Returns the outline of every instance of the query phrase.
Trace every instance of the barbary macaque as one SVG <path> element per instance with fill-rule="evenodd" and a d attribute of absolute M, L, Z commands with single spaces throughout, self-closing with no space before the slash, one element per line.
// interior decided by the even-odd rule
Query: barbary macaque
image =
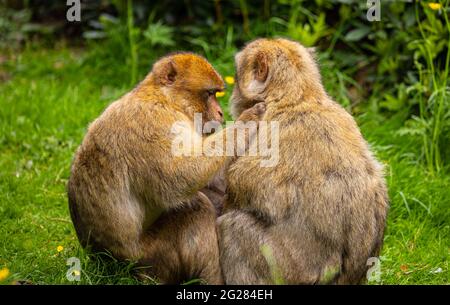
<path fill-rule="evenodd" d="M 147 274 L 162 283 L 176 283 L 197 278 L 212 284 L 222 284 L 216 228 L 216 212 L 210 200 L 200 191 L 224 164 L 229 157 L 225 155 L 209 156 L 176 154 L 173 150 L 174 135 L 172 131 L 174 125 L 181 122 L 186 134 L 192 134 L 200 147 L 213 147 L 212 143 L 226 139 L 225 129 L 207 136 L 197 133 L 194 129 L 194 116 L 199 113 L 205 124 L 213 120 L 223 122 L 223 113 L 215 96 L 216 92 L 224 90 L 224 83 L 221 77 L 205 59 L 192 53 L 175 53 L 162 58 L 154 64 L 151 73 L 134 89 L 112 104 L 90 125 L 87 133 L 73 160 L 68 187 L 69 206 L 72 219 L 81 245 L 96 251 L 108 251 L 117 259 L 137 261 L 139 265 L 149 267 L 144 269 Z M 259 120 L 264 110 L 264 105 L 257 105 L 238 116 L 241 121 Z"/>
<path fill-rule="evenodd" d="M 236 83 L 231 100 L 231 112 L 235 118 L 256 103 L 264 102 L 267 108 L 262 120 L 279 124 L 279 161 L 273 166 L 260 166 L 261 156 L 238 156 L 229 166 L 226 173 L 228 188 L 223 214 L 218 221 L 219 247 L 222 272 L 226 284 L 271 284 L 278 281 L 287 284 L 315 284 L 319 283 L 354 284 L 363 282 L 368 268 L 366 264 L 369 258 L 378 256 L 382 245 L 386 219 L 389 203 L 382 167 L 374 157 L 351 115 L 327 95 L 321 81 L 321 77 L 313 52 L 296 42 L 284 39 L 259 39 L 250 43 L 236 55 Z"/>

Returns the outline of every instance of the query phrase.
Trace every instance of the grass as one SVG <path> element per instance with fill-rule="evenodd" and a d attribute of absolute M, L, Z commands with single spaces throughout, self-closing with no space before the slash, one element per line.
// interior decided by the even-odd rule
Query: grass
<path fill-rule="evenodd" d="M 68 284 L 66 260 L 71 257 L 80 257 L 82 270 L 80 284 L 131 284 L 140 283 L 132 275 L 133 264 L 116 262 L 106 255 L 89 255 L 80 248 L 68 212 L 66 186 L 72 157 L 84 134 L 89 123 L 111 102 L 130 89 L 128 67 L 119 60 L 109 60 L 98 56 L 95 49 L 86 52 L 59 47 L 54 50 L 30 47 L 18 54 L 9 54 L 0 68 L 0 75 L 10 79 L 0 85 L 0 269 L 9 268 L 10 276 L 3 282 L 26 281 L 37 284 Z M 398 134 L 397 130 L 401 127 L 401 114 L 387 119 L 367 113 L 357 118 L 364 135 L 372 145 L 379 159 L 385 163 L 391 201 L 391 206 L 381 264 L 381 284 L 450 284 L 450 201 L 449 196 L 450 176 L 447 168 L 431 176 L 417 160 L 421 143 Z M 232 56 L 226 64 L 212 61 L 224 76 L 233 72 Z M 148 66 L 139 68 L 140 77 L 149 69 L 152 58 L 140 58 L 139 62 Z M 230 87 L 222 102 L 224 107 L 230 95 Z M 63 250 L 58 253 L 57 246 L 62 246 Z M 329 73 L 337 72 L 331 67 Z M 325 81 L 334 81 L 327 77 Z"/>

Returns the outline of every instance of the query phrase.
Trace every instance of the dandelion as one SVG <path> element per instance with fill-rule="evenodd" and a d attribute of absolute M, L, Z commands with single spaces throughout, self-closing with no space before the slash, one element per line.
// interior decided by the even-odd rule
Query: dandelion
<path fill-rule="evenodd" d="M 223 97 L 225 94 L 225 92 L 221 91 L 223 92 L 216 92 L 216 97 Z"/>
<path fill-rule="evenodd" d="M 443 7 L 442 6 L 440 3 L 430 2 L 432 3 L 428 3 L 428 6 L 433 10 L 439 10 Z"/>
<path fill-rule="evenodd" d="M 56 248 L 57 252 L 62 252 L 64 248 L 62 248 L 64 247 L 60 245 Z"/>
<path fill-rule="evenodd" d="M 1 282 L 6 279 L 7 279 L 10 273 L 9 269 L 5 267 L 5 268 L 0 269 L 0 282 Z"/>
<path fill-rule="evenodd" d="M 74 270 L 73 273 L 74 276 L 79 276 L 80 275 L 80 271 L 78 270 Z"/>
<path fill-rule="evenodd" d="M 225 82 L 231 85 L 232 85 L 236 82 L 235 81 L 234 77 L 230 76 L 226 76 L 225 78 Z"/>

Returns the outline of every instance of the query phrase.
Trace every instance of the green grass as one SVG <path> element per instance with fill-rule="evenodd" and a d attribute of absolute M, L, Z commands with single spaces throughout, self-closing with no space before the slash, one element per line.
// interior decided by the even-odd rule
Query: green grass
<path fill-rule="evenodd" d="M 105 60 L 93 51 L 85 52 L 60 48 L 51 51 L 39 48 L 8 55 L 8 59 L 0 68 L 0 73 L 7 74 L 10 79 L 0 85 L 0 269 L 7 267 L 11 273 L 5 283 L 24 280 L 39 284 L 68 284 L 66 260 L 71 257 L 80 257 L 82 266 L 81 283 L 87 284 L 140 283 L 132 275 L 133 264 L 116 262 L 105 255 L 87 255 L 79 246 L 68 212 L 66 186 L 72 157 L 86 130 L 87 125 L 111 102 L 129 90 L 129 69 L 121 60 Z M 448 168 L 431 177 L 417 160 L 421 144 L 397 133 L 402 121 L 397 116 L 386 120 L 374 115 L 365 114 L 357 118 L 364 134 L 375 150 L 379 159 L 385 163 L 391 203 L 381 266 L 383 284 L 450 284 L 449 263 L 450 253 L 450 177 Z M 226 64 L 212 61 L 223 75 L 230 75 L 233 70 L 232 56 Z M 140 64 L 146 64 L 147 68 L 139 67 L 140 77 L 150 68 L 152 58 L 140 58 Z M 230 95 L 231 88 L 222 100 L 224 107 Z M 56 251 L 58 246 L 65 247 L 61 252 Z M 443 271 L 433 274 L 439 268 Z M 330 82 L 334 78 L 326 78 Z"/>

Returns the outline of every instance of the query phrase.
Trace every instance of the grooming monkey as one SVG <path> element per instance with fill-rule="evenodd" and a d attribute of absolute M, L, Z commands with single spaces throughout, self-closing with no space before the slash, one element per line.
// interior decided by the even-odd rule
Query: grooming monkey
<path fill-rule="evenodd" d="M 248 45 L 236 55 L 236 83 L 231 100 L 231 111 L 235 118 L 258 102 L 264 101 L 267 107 L 262 121 L 279 121 L 279 163 L 273 167 L 260 167 L 261 156 L 239 156 L 229 167 L 226 174 L 228 186 L 224 212 L 218 221 L 220 259 L 225 284 L 269 284 L 274 282 L 274 277 L 287 284 L 313 284 L 320 283 L 355 284 L 363 281 L 366 274 L 368 257 L 377 257 L 382 245 L 388 205 L 388 197 L 381 165 L 375 160 L 351 115 L 329 97 L 322 86 L 320 73 L 312 52 L 296 42 L 284 39 L 258 39 Z"/>
<path fill-rule="evenodd" d="M 226 130 L 204 137 L 194 131 L 194 113 L 201 113 L 204 122 L 213 120 L 223 122 L 222 111 L 215 97 L 216 92 L 224 90 L 223 79 L 204 58 L 190 53 L 177 53 L 162 58 L 155 63 L 150 74 L 133 90 L 109 106 L 100 117 L 91 124 L 85 137 L 75 156 L 68 185 L 68 193 L 70 213 L 80 242 L 84 247 L 91 246 L 94 251 L 110 251 L 117 259 L 138 261 L 139 265 L 150 266 L 145 272 L 163 283 L 177 283 L 194 278 L 199 278 L 211 284 L 222 283 L 220 268 L 216 227 L 216 214 L 210 200 L 200 191 L 223 165 L 228 157 L 196 155 L 192 156 L 174 155 L 172 148 L 174 136 L 171 130 L 174 123 L 185 122 L 185 132 L 193 134 L 201 145 L 210 144 L 225 137 Z M 241 114 L 239 121 L 258 120 L 264 111 L 263 105 L 258 105 Z"/>

